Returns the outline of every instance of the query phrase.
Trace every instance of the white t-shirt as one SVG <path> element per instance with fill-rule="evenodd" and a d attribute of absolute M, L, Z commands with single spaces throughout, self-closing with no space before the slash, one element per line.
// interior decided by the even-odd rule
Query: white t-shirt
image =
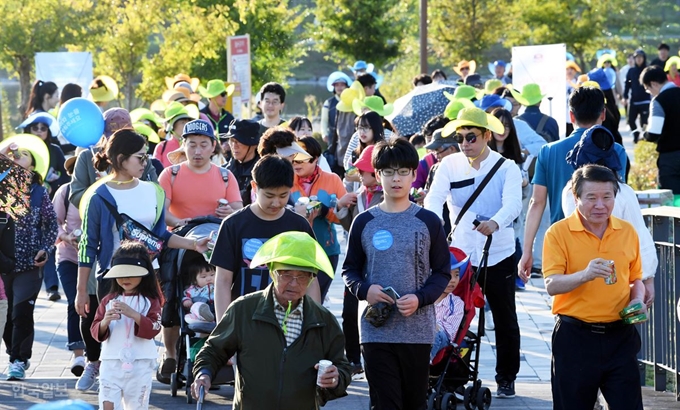
<path fill-rule="evenodd" d="M 131 189 L 118 189 L 105 185 L 116 202 L 118 213 L 127 215 L 150 230 L 152 230 L 156 217 L 157 210 L 156 189 L 152 183 L 144 181 L 139 181 L 138 185 Z M 120 237 L 117 225 L 114 223 L 113 234 L 113 238 L 114 250 L 120 246 Z"/>

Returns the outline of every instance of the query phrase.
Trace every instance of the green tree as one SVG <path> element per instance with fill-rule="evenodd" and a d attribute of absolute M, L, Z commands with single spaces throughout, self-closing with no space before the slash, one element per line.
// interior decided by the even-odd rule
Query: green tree
<path fill-rule="evenodd" d="M 249 34 L 251 45 L 251 57 L 252 87 L 254 94 L 265 82 L 274 81 L 282 83 L 291 75 L 291 70 L 300 65 L 308 47 L 303 40 L 299 29 L 309 12 L 299 7 L 291 7 L 288 0 L 228 0 L 221 3 L 229 7 L 228 20 L 238 27 L 231 33 L 226 33 L 214 43 L 216 58 L 195 62 L 193 66 L 193 73 L 207 79 L 227 77 L 226 40 L 226 35 L 240 35 Z"/>
<path fill-rule="evenodd" d="M 414 1 L 388 0 L 318 0 L 316 4 L 315 15 L 317 21 L 308 28 L 319 50 L 328 53 L 330 59 L 351 64 L 357 60 L 368 60 L 380 69 L 397 59 L 402 51 L 401 45 L 406 33 L 413 18 L 413 9 Z"/>
<path fill-rule="evenodd" d="M 36 52 L 52 52 L 61 50 L 67 45 L 76 43 L 78 39 L 88 31 L 84 28 L 89 20 L 93 2 L 86 0 L 74 0 L 67 2 L 56 0 L 5 0 L 0 3 L 0 15 L 4 15 L 3 27 L 0 31 L 0 67 L 8 71 L 11 76 L 18 76 L 20 85 L 21 95 L 20 113 L 24 112 L 28 103 L 34 69 L 34 57 Z"/>
<path fill-rule="evenodd" d="M 464 59 L 481 61 L 484 53 L 494 44 L 499 42 L 503 34 L 507 32 L 506 23 L 514 18 L 508 18 L 513 15 L 506 11 L 507 0 L 430 0 L 429 5 L 429 18 L 430 28 L 429 37 L 433 45 L 433 49 L 442 62 L 452 65 Z"/>

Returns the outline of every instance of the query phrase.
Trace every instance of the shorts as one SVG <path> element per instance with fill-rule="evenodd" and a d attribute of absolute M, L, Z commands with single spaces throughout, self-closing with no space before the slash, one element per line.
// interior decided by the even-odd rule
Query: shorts
<path fill-rule="evenodd" d="M 132 371 L 126 372 L 121 369 L 122 361 L 115 359 L 102 359 L 101 363 L 99 379 L 99 407 L 103 408 L 103 402 L 112 402 L 114 405 L 114 410 L 141 410 L 148 409 L 150 396 L 152 385 L 152 377 L 158 362 L 154 359 L 144 359 L 134 360 Z"/>

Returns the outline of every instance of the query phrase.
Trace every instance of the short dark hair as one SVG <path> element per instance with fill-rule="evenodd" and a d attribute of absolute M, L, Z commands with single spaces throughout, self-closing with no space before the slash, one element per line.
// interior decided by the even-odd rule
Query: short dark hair
<path fill-rule="evenodd" d="M 264 101 L 264 93 L 273 93 L 279 95 L 281 103 L 285 103 L 286 92 L 282 85 L 278 83 L 274 82 L 265 83 L 261 88 L 259 93 L 260 97 L 260 101 Z"/>
<path fill-rule="evenodd" d="M 363 74 L 362 74 L 357 77 L 357 81 L 364 87 L 369 87 L 375 84 L 377 84 L 377 81 L 374 76 L 370 73 L 365 73 Z"/>
<path fill-rule="evenodd" d="M 419 162 L 419 157 L 417 151 L 413 145 L 404 139 L 398 138 L 394 138 L 388 141 L 380 141 L 375 147 L 372 156 L 372 164 L 375 170 L 379 170 L 389 168 L 408 168 L 413 170 L 417 169 Z"/>
<path fill-rule="evenodd" d="M 668 44 L 664 43 L 660 43 L 658 47 L 657 46 L 657 50 L 666 49 L 664 50 L 670 51 L 670 48 Z"/>
<path fill-rule="evenodd" d="M 373 145 L 385 139 L 384 134 L 383 118 L 380 115 L 373 111 L 367 111 L 355 118 L 355 124 L 357 128 L 362 125 L 370 127 L 373 133 L 373 141 L 369 144 L 367 144 L 360 140 L 354 152 L 357 159 L 365 148 L 369 145 Z"/>
<path fill-rule="evenodd" d="M 261 137 L 257 148 L 259 156 L 264 156 L 270 154 L 276 154 L 278 148 L 290 147 L 297 138 L 293 131 L 287 127 L 277 126 L 268 129 Z"/>
<path fill-rule="evenodd" d="M 451 120 L 445 116 L 441 114 L 433 117 L 428 120 L 423 126 L 421 132 L 425 138 L 429 140 L 432 136 L 434 132 L 438 129 L 444 128 L 444 126 Z"/>
<path fill-rule="evenodd" d="M 655 65 L 651 66 L 644 68 L 640 75 L 639 80 L 643 85 L 647 87 L 651 86 L 651 82 L 655 82 L 659 84 L 663 84 L 669 80 L 663 68 Z"/>
<path fill-rule="evenodd" d="M 603 92 L 600 89 L 592 87 L 581 87 L 574 90 L 569 97 L 569 108 L 578 123 L 585 125 L 591 125 L 597 122 L 605 108 L 605 100 Z"/>
<path fill-rule="evenodd" d="M 322 148 L 318 141 L 313 137 L 304 137 L 298 141 L 305 147 L 303 147 L 308 154 L 312 156 L 312 159 L 316 159 L 320 157 L 322 153 Z"/>
<path fill-rule="evenodd" d="M 577 169 L 574 173 L 571 180 L 572 182 L 572 192 L 575 198 L 581 198 L 581 197 L 584 182 L 611 182 L 614 190 L 614 195 L 618 194 L 619 188 L 617 175 L 610 169 L 604 166 L 595 164 L 587 164 Z"/>
<path fill-rule="evenodd" d="M 270 189 L 284 187 L 292 188 L 294 181 L 294 170 L 290 161 L 277 155 L 265 155 L 256 163 L 252 171 L 252 177 L 259 189 Z"/>
<path fill-rule="evenodd" d="M 66 103 L 69 99 L 75 98 L 82 97 L 82 89 L 80 85 L 72 83 L 67 83 L 63 88 L 60 97 L 60 104 L 62 105 Z"/>
<path fill-rule="evenodd" d="M 424 85 L 431 84 L 433 81 L 431 76 L 427 74 L 419 74 L 413 78 L 413 86 L 417 86 L 418 83 L 422 83 L 422 85 Z"/>
<path fill-rule="evenodd" d="M 110 165 L 113 170 L 118 171 L 121 169 L 121 162 L 136 153 L 146 145 L 146 138 L 141 135 L 132 129 L 128 128 L 123 128 L 115 132 L 106 140 L 106 144 L 103 150 L 95 154 L 93 161 L 95 169 L 99 171 L 106 171 Z M 123 159 L 118 159 L 119 155 L 123 155 Z"/>
<path fill-rule="evenodd" d="M 447 80 L 447 76 L 444 71 L 440 69 L 437 69 L 432 72 L 431 77 L 433 78 L 439 75 L 440 76 L 444 77 L 445 80 Z"/>
<path fill-rule="evenodd" d="M 424 144 L 427 142 L 424 136 L 420 133 L 415 133 L 417 134 L 413 134 L 409 139 L 409 142 L 413 145 L 415 146 L 420 144 Z"/>
<path fill-rule="evenodd" d="M 301 116 L 296 116 L 291 119 L 288 124 L 289 128 L 294 131 L 298 131 L 304 124 L 308 125 L 310 129 L 314 129 L 313 128 L 311 121 L 307 117 Z"/>
<path fill-rule="evenodd" d="M 212 265 L 211 265 L 202 257 L 197 257 L 192 259 L 186 268 L 186 272 L 191 281 L 192 285 L 197 285 L 197 281 L 196 278 L 199 273 L 203 271 L 214 271 L 217 269 Z"/>

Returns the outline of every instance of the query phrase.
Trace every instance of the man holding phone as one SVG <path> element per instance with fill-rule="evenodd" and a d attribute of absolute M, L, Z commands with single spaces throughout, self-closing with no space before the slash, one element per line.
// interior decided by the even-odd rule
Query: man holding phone
<path fill-rule="evenodd" d="M 483 270 L 478 280 L 489 302 L 495 324 L 497 356 L 496 373 L 497 391 L 496 396 L 500 398 L 511 398 L 515 396 L 514 382 L 519 369 L 520 336 L 515 303 L 515 290 L 516 264 L 514 260 L 515 246 L 513 222 L 521 212 L 522 177 L 519 167 L 512 161 L 506 160 L 497 168 L 501 155 L 487 146 L 493 132 L 501 134 L 505 131 L 500 120 L 478 108 L 467 108 L 460 111 L 458 119 L 448 123 L 442 131 L 443 138 L 451 138 L 460 144 L 461 152 L 452 154 L 443 159 L 435 174 L 434 179 L 424 203 L 425 208 L 434 212 L 441 218 L 443 205 L 450 194 L 450 217 L 453 226 L 468 201 L 488 175 L 492 175 L 477 197 L 462 214 L 458 223 L 461 227 L 453 231 L 453 245 L 462 249 L 469 255 L 474 269 L 479 269 L 483 248 L 488 235 L 493 237 L 488 258 L 488 268 Z"/>

